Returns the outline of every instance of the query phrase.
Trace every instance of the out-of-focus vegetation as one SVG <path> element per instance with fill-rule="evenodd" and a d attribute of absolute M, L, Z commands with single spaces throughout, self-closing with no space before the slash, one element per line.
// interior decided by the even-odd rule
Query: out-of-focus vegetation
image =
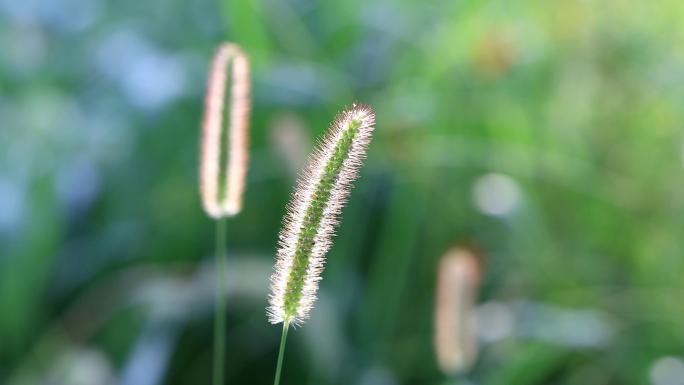
<path fill-rule="evenodd" d="M 213 224 L 201 211 L 197 189 L 198 134 L 206 72 L 213 49 L 223 40 L 238 41 L 251 56 L 254 88 L 251 165 L 244 211 L 229 223 L 227 381 L 231 384 L 270 384 L 281 329 L 268 324 L 264 309 L 281 217 L 298 169 L 311 144 L 341 107 L 357 100 L 371 104 L 377 112 L 377 131 L 328 260 L 317 305 L 308 323 L 290 334 L 282 384 L 681 384 L 684 377 L 684 214 L 684 9 L 680 0 L 640 1 L 435 1 L 285 0 L 209 1 L 0 0 L 0 384 L 208 384 L 211 374 L 212 268 Z M 456 379 L 439 372 L 432 345 L 435 272 L 439 258 L 451 245 L 475 245 L 486 257 L 479 311 L 480 354 L 474 369 Z"/>

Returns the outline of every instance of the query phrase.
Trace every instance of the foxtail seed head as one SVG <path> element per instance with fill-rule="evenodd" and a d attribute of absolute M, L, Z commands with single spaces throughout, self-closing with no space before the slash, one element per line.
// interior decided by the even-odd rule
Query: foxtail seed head
<path fill-rule="evenodd" d="M 471 367 L 477 357 L 476 321 L 474 311 L 474 305 L 478 294 L 481 270 L 478 258 L 474 250 L 466 248 L 455 248 L 448 251 L 442 258 L 439 264 L 437 275 L 437 286 L 435 310 L 435 328 L 434 341 L 439 367 L 445 374 L 449 375 L 464 371 Z"/>
<path fill-rule="evenodd" d="M 279 247 L 274 273 L 271 278 L 271 293 L 269 300 L 268 316 L 271 323 L 301 324 L 307 319 L 315 301 L 318 283 L 325 262 L 324 258 L 331 245 L 331 238 L 338 223 L 338 217 L 347 199 L 353 182 L 357 177 L 374 129 L 375 116 L 371 108 L 365 105 L 354 105 L 353 107 L 338 114 L 324 138 L 319 142 L 298 182 L 285 216 L 283 228 L 279 236 Z"/>
<path fill-rule="evenodd" d="M 235 215 L 241 210 L 248 160 L 248 126 L 250 107 L 250 83 L 248 58 L 237 45 L 230 43 L 223 43 L 216 52 L 210 70 L 205 100 L 205 108 L 202 128 L 200 170 L 200 186 L 203 208 L 210 217 L 215 218 Z M 227 145 L 222 149 L 222 137 L 225 126 L 223 119 L 227 77 L 230 76 L 229 117 Z M 226 165 L 221 164 L 222 151 L 227 151 L 224 156 Z"/>

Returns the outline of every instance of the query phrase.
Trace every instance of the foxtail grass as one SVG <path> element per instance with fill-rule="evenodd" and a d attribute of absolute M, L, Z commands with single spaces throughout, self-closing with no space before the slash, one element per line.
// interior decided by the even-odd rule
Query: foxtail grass
<path fill-rule="evenodd" d="M 216 219 L 236 215 L 241 210 L 248 163 L 248 130 L 250 107 L 250 91 L 249 62 L 247 57 L 237 45 L 230 43 L 223 43 L 216 52 L 210 70 L 205 100 L 205 108 L 202 129 L 200 169 L 200 186 L 203 208 L 209 216 Z M 224 124 L 224 105 L 227 100 L 229 116 L 228 125 Z M 230 92 L 226 98 L 227 83 L 230 83 Z"/>
<path fill-rule="evenodd" d="M 247 57 L 237 45 L 230 43 L 224 43 L 217 49 L 210 68 L 205 99 L 205 107 L 202 128 L 200 166 L 200 190 L 203 208 L 207 215 L 216 221 L 216 264 L 217 282 L 215 306 L 213 384 L 220 385 L 224 384 L 225 348 L 225 290 L 226 234 L 227 218 L 237 215 L 241 211 L 248 164 L 248 131 L 250 107 L 250 91 L 249 62 Z M 224 104 L 228 104 L 228 123 L 224 123 Z M 230 84 L 229 93 L 226 97 L 227 84 Z"/>
<path fill-rule="evenodd" d="M 480 262 L 475 251 L 469 248 L 453 248 L 446 252 L 439 262 L 437 274 L 437 284 L 435 310 L 434 344 L 439 367 L 445 375 L 453 375 L 467 371 L 476 360 L 478 348 L 476 334 L 476 319 L 474 307 L 478 295 L 481 271 Z"/>
<path fill-rule="evenodd" d="M 309 159 L 308 164 L 299 179 L 284 219 L 284 224 L 279 236 L 279 246 L 274 272 L 271 278 L 271 291 L 267 313 L 270 322 L 274 324 L 283 323 L 283 327 L 274 384 L 279 385 L 287 333 L 290 325 L 300 325 L 308 319 L 316 299 L 318 286 L 325 261 L 325 256 L 332 244 L 332 237 L 339 222 L 339 216 L 345 204 L 366 154 L 375 123 L 375 116 L 371 108 L 365 105 L 356 105 L 338 114 L 327 133 L 318 144 Z"/>

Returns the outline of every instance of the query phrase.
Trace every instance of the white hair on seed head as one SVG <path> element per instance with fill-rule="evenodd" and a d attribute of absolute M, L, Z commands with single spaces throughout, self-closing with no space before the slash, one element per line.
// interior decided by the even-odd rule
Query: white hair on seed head
<path fill-rule="evenodd" d="M 205 108 L 202 126 L 200 169 L 200 186 L 203 208 L 210 217 L 217 218 L 236 215 L 241 209 L 248 163 L 248 131 L 250 108 L 250 83 L 248 58 L 236 44 L 224 43 L 217 50 L 211 66 L 205 99 Z M 228 68 L 230 67 L 230 92 L 228 100 L 229 105 L 228 144 L 225 149 L 221 149 L 221 134 L 224 127 L 223 117 Z M 223 197 L 219 196 L 220 186 L 221 150 L 227 151 L 227 158 Z"/>
<path fill-rule="evenodd" d="M 308 165 L 300 176 L 291 201 L 288 205 L 283 227 L 279 235 L 279 247 L 274 273 L 271 278 L 271 292 L 268 311 L 269 321 L 274 324 L 282 322 L 300 324 L 307 319 L 315 301 L 321 273 L 325 262 L 324 258 L 332 243 L 331 238 L 338 223 L 338 217 L 345 204 L 354 180 L 363 161 L 374 129 L 375 116 L 371 108 L 365 105 L 355 104 L 352 108 L 339 113 L 324 138 L 320 140 L 309 160 Z M 288 314 L 285 308 L 286 297 L 300 239 L 307 225 L 305 216 L 312 204 L 322 205 L 322 217 L 316 227 L 303 281 L 295 314 Z M 352 139 L 347 153 L 338 172 L 332 176 L 332 187 L 328 199 L 321 201 L 314 195 L 323 178 L 332 175 L 325 175 L 326 167 L 332 162 L 335 151 L 343 138 L 353 128 L 357 130 Z"/>

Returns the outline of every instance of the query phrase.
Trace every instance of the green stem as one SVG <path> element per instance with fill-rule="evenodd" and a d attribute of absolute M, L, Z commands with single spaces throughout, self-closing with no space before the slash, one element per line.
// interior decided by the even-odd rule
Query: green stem
<path fill-rule="evenodd" d="M 289 328 L 289 322 L 283 322 L 283 328 L 281 338 L 278 358 L 274 382 L 274 385 L 278 385 L 280 381 L 280 377 L 282 366 L 287 335 Z"/>
<path fill-rule="evenodd" d="M 226 241 L 226 218 L 219 218 L 216 222 L 216 265 L 217 281 L 215 301 L 214 345 L 213 383 L 213 385 L 224 385 L 224 367 L 225 345 L 225 324 L 226 312 L 225 289 Z"/>

